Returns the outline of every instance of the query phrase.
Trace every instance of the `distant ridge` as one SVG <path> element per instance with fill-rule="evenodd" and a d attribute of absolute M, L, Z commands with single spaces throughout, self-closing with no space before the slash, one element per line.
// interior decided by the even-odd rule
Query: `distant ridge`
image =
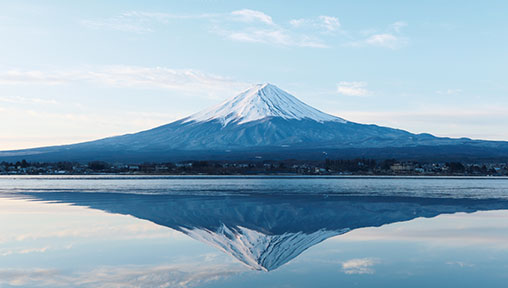
<path fill-rule="evenodd" d="M 367 157 L 372 158 L 425 159 L 498 159 L 508 160 L 508 142 L 475 140 L 464 138 L 457 139 L 438 137 L 428 134 L 415 134 L 399 129 L 355 123 L 323 112 L 304 103 L 288 93 L 269 83 L 258 84 L 234 97 L 229 99 L 218 105 L 177 121 L 145 131 L 76 144 L 0 152 L 0 160 L 15 161 L 23 159 L 34 161 L 87 161 L 98 160 L 124 162 L 150 162 L 193 160 L 250 160 L 269 159 L 273 160 L 292 159 L 312 160 L 323 159 L 323 155 L 333 158 Z"/>

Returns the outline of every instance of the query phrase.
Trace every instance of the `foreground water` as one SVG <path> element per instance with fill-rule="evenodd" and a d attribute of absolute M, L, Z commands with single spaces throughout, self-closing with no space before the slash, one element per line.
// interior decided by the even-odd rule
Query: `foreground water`
<path fill-rule="evenodd" d="M 508 280 L 508 178 L 364 178 L 246 177 L 105 177 L 0 177 L 0 287 L 329 287 L 334 286 L 353 287 L 505 287 Z"/>

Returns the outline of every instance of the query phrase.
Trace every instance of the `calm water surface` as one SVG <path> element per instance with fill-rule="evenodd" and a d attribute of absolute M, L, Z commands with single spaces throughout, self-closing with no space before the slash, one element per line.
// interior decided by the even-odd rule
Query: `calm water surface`
<path fill-rule="evenodd" d="M 0 287 L 372 287 L 505 287 L 508 282 L 508 178 L 365 178 L 245 177 L 8 177 L 0 177 Z"/>

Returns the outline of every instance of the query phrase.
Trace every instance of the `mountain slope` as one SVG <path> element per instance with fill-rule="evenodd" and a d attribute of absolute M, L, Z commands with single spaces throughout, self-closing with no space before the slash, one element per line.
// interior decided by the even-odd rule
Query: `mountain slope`
<path fill-rule="evenodd" d="M 172 123 L 141 132 L 70 145 L 0 152 L 0 160 L 77 161 L 104 160 L 109 161 L 170 161 L 200 159 L 253 159 L 261 157 L 276 159 L 292 158 L 309 159 L 318 158 L 325 151 L 335 157 L 374 157 L 379 154 L 386 158 L 403 156 L 417 158 L 422 153 L 429 157 L 434 149 L 444 156 L 492 158 L 504 157 L 508 159 L 508 142 L 481 141 L 464 138 L 459 139 L 441 138 L 426 134 L 414 134 L 403 130 L 355 123 L 320 111 L 302 102 L 293 96 L 271 84 L 259 84 L 216 106 Z"/>

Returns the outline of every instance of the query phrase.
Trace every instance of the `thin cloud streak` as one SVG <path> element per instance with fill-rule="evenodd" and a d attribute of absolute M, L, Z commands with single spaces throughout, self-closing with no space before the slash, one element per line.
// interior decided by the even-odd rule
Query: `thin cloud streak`
<path fill-rule="evenodd" d="M 360 97 L 367 96 L 372 93 L 370 91 L 366 89 L 367 83 L 365 82 L 350 82 L 342 81 L 337 84 L 337 92 L 342 95 L 349 96 L 353 96 Z"/>
<path fill-rule="evenodd" d="M 248 29 L 241 31 L 234 31 L 222 30 L 218 33 L 224 35 L 229 39 L 242 42 L 260 43 L 267 44 L 272 44 L 283 46 L 305 47 L 316 48 L 328 48 L 329 46 L 319 41 L 320 40 L 313 39 L 307 36 L 293 36 L 289 34 L 287 30 L 281 29 Z"/>
<path fill-rule="evenodd" d="M 274 25 L 272 18 L 272 17 L 260 11 L 253 10 L 247 9 L 242 9 L 244 10 L 239 10 L 231 12 L 232 15 L 237 16 L 240 21 L 248 22 L 252 22 L 259 21 L 266 24 L 270 25 Z"/>
<path fill-rule="evenodd" d="M 209 19 L 223 17 L 225 14 L 198 14 L 182 15 L 156 12 L 134 11 L 129 11 L 113 17 L 102 19 L 87 19 L 79 21 L 81 25 L 87 28 L 97 30 L 106 30 L 136 33 L 148 33 L 155 32 L 155 26 L 159 24 L 167 24 L 171 20 L 202 19 Z"/>
<path fill-rule="evenodd" d="M 0 96 L 0 102 L 6 103 L 21 104 L 34 104 L 38 105 L 45 104 L 58 104 L 57 100 L 52 99 L 32 98 L 23 97 L 19 96 Z"/>
<path fill-rule="evenodd" d="M 320 28 L 324 31 L 321 32 L 333 32 L 337 30 L 341 27 L 341 23 L 337 17 L 322 15 L 315 18 L 307 18 L 293 19 L 289 21 L 289 24 L 295 28 Z"/>

